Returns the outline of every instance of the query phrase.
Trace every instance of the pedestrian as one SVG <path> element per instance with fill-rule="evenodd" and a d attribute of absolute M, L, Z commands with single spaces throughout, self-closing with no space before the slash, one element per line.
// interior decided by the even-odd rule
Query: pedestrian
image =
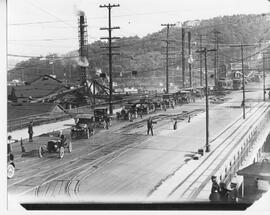
<path fill-rule="evenodd" d="M 191 120 L 191 116 L 189 114 L 188 118 L 188 122 L 189 124 Z"/>
<path fill-rule="evenodd" d="M 270 98 L 270 92 L 269 90 L 268 94 L 269 100 Z"/>
<path fill-rule="evenodd" d="M 143 117 L 143 112 L 141 106 L 139 109 L 139 113 L 141 120 Z"/>
<path fill-rule="evenodd" d="M 105 120 L 105 124 L 107 131 L 109 128 L 109 117 L 106 117 Z"/>
<path fill-rule="evenodd" d="M 220 201 L 227 202 L 228 200 L 228 198 L 230 190 L 229 191 L 226 187 L 226 184 L 222 182 L 220 184 L 220 188 L 219 192 L 220 196 Z"/>
<path fill-rule="evenodd" d="M 177 119 L 175 119 L 173 127 L 174 130 L 177 130 Z"/>
<path fill-rule="evenodd" d="M 149 135 L 149 131 L 151 131 L 151 135 L 153 136 L 153 124 L 157 122 L 155 122 L 153 121 L 151 115 L 147 121 L 147 135 Z"/>
<path fill-rule="evenodd" d="M 220 187 L 218 183 L 217 184 L 216 176 L 212 176 L 211 178 L 212 182 L 211 195 L 210 193 L 209 200 L 212 201 L 219 201 L 220 199 L 220 193 L 219 195 Z"/>
<path fill-rule="evenodd" d="M 238 200 L 238 193 L 236 183 L 231 183 L 230 188 L 231 186 L 231 190 L 228 195 L 228 201 L 234 203 L 236 203 Z"/>
<path fill-rule="evenodd" d="M 241 107 L 244 107 L 244 99 L 241 103 Z"/>
<path fill-rule="evenodd" d="M 62 131 L 63 130 L 60 130 L 59 135 L 61 142 L 62 146 L 63 145 L 65 141 L 65 137 Z"/>
<path fill-rule="evenodd" d="M 30 142 L 34 141 L 33 140 L 33 121 L 31 120 L 28 126 L 29 141 Z"/>

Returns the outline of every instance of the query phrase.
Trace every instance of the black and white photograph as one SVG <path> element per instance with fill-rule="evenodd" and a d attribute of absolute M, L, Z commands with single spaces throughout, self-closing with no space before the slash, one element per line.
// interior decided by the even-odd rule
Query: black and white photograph
<path fill-rule="evenodd" d="M 270 210 L 270 4 L 268 0 L 84 0 L 1 0 L 5 21 L 1 21 L 4 37 L 4 53 L 0 57 L 6 60 L 1 70 L 1 102 L 7 109 L 0 114 L 3 127 L 1 152 L 4 210 L 8 212 L 17 211 L 57 210 L 122 211 L 210 211 L 223 212 L 234 211 L 263 213 Z"/>

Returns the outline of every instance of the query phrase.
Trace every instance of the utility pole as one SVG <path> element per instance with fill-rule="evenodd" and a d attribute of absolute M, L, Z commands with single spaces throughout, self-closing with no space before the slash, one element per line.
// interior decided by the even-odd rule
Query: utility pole
<path fill-rule="evenodd" d="M 191 64 L 190 59 L 191 61 L 190 57 L 191 59 L 191 33 L 192 32 L 188 31 L 188 51 L 189 59 L 188 63 L 189 73 L 189 85 L 191 89 L 192 85 L 192 77 Z"/>
<path fill-rule="evenodd" d="M 202 86 L 202 80 L 203 82 L 202 78 L 203 80 L 202 69 L 202 53 L 200 53 L 200 86 Z M 202 34 L 199 34 L 200 46 L 200 50 L 202 50 Z"/>
<path fill-rule="evenodd" d="M 162 40 L 166 42 L 166 93 L 169 93 L 169 41 L 170 43 L 169 36 L 169 28 L 173 26 L 175 26 L 175 24 L 161 24 L 161 26 L 166 26 L 167 31 L 166 40 Z"/>
<path fill-rule="evenodd" d="M 107 5 L 100 5 L 100 8 L 108 8 L 108 28 L 100 28 L 100 30 L 108 30 L 109 34 L 109 37 L 107 38 L 100 38 L 103 39 L 107 39 L 108 41 L 108 47 L 104 47 L 107 48 L 108 48 L 109 54 L 108 52 L 109 58 L 109 111 L 111 115 L 113 114 L 112 101 L 113 82 L 112 77 L 112 56 L 115 55 L 119 55 L 119 53 L 112 53 L 112 49 L 115 48 L 119 48 L 115 46 L 113 48 L 112 43 L 112 39 L 119 39 L 119 37 L 112 37 L 111 32 L 112 34 L 112 30 L 116 29 L 120 29 L 120 27 L 111 27 L 111 9 L 115 7 L 120 7 L 120 5 L 118 4 L 110 4 L 110 3 Z"/>
<path fill-rule="evenodd" d="M 217 83 L 219 79 L 219 39 L 218 35 L 222 33 L 216 30 L 214 30 L 215 40 L 216 45 L 215 60 L 215 64 L 214 77 L 215 87 L 217 87 Z"/>
<path fill-rule="evenodd" d="M 182 27 L 182 85 L 184 89 L 185 87 L 185 29 L 186 28 Z"/>
<path fill-rule="evenodd" d="M 212 51 L 216 51 L 216 49 L 210 49 L 204 48 L 196 52 L 205 54 L 204 55 L 205 61 L 205 90 L 206 106 L 206 147 L 205 151 L 208 152 L 210 152 L 209 137 L 209 108 L 208 91 L 208 80 L 207 63 L 207 53 Z"/>
<path fill-rule="evenodd" d="M 241 44 L 237 45 L 232 45 L 229 47 L 240 47 L 241 55 L 242 72 L 242 93 L 243 91 L 242 103 L 241 103 L 243 110 L 243 119 L 245 119 L 245 79 L 244 75 L 245 77 L 244 68 L 244 63 L 243 52 L 243 48 L 245 47 L 254 46 L 252 45 L 244 44 Z"/>
<path fill-rule="evenodd" d="M 263 101 L 265 101 L 265 96 L 266 92 L 265 89 L 265 68 L 266 70 L 265 65 L 265 53 L 263 53 Z"/>

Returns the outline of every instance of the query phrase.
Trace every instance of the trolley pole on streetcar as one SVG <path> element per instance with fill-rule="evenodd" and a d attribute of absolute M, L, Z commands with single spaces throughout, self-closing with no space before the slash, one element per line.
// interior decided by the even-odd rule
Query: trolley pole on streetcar
<path fill-rule="evenodd" d="M 205 61 L 205 90 L 206 106 L 206 147 L 205 151 L 208 152 L 210 152 L 209 137 L 209 108 L 208 91 L 208 80 L 207 63 L 207 53 L 209 52 L 216 51 L 216 49 L 211 49 L 203 48 L 203 49 L 196 51 L 196 52 L 205 54 L 204 55 Z"/>

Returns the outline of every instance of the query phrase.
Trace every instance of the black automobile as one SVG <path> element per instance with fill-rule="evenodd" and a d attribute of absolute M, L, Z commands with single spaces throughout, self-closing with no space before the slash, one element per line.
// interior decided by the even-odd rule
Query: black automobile
<path fill-rule="evenodd" d="M 137 118 L 138 117 L 137 108 L 136 104 L 126 103 L 128 104 L 125 104 L 123 108 L 122 107 L 121 111 L 116 113 L 116 115 L 117 119 L 121 119 L 121 118 L 125 119 L 130 120 L 133 118 Z"/>
<path fill-rule="evenodd" d="M 111 126 L 112 118 L 108 113 L 108 108 L 106 107 L 96 107 L 94 110 L 94 117 L 95 127 L 98 128 L 105 128 Z"/>
<path fill-rule="evenodd" d="M 12 153 L 11 143 L 9 141 L 7 144 L 7 178 L 9 179 L 13 177 L 15 173 L 15 169 L 14 156 Z"/>
<path fill-rule="evenodd" d="M 41 146 L 39 147 L 38 152 L 39 157 L 42 158 L 45 152 L 46 153 L 53 153 L 58 154 L 58 156 L 60 159 L 64 157 L 65 148 L 66 149 L 68 149 L 68 152 L 71 153 L 72 151 L 72 145 L 70 137 L 71 136 L 67 134 L 65 135 L 60 132 L 57 136 L 51 135 L 50 134 L 50 139 L 47 143 L 47 145 Z"/>
<path fill-rule="evenodd" d="M 88 139 L 90 138 L 90 136 L 94 134 L 94 115 L 92 114 L 79 114 L 74 118 L 75 120 L 76 126 L 72 126 L 71 131 L 71 137 L 72 139 L 76 138 L 85 137 Z"/>

